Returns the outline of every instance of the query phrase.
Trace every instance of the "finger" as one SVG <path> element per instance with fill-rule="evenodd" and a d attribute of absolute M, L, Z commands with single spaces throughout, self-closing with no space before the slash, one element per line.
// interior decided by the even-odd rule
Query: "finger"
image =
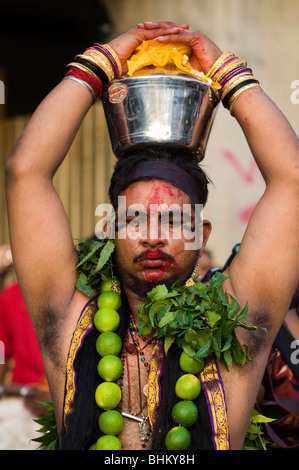
<path fill-rule="evenodd" d="M 137 27 L 140 29 L 146 29 L 151 30 L 149 29 L 166 28 L 171 28 L 176 27 L 184 29 L 189 29 L 189 25 L 187 24 L 179 25 L 173 22 L 167 21 L 162 21 L 158 22 L 145 22 L 137 24 Z"/>

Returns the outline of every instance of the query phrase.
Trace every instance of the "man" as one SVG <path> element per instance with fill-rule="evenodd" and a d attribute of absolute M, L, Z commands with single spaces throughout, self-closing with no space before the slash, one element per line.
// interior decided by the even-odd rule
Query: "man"
<path fill-rule="evenodd" d="M 18 279 L 39 340 L 55 410 L 58 429 L 64 428 L 62 421 L 67 359 L 71 341 L 81 312 L 88 298 L 75 289 L 77 259 L 66 215 L 52 184 L 53 175 L 63 160 L 85 115 L 92 104 L 92 97 L 84 85 L 66 79 L 50 93 L 35 112 L 28 126 L 17 143 L 6 165 L 7 197 L 12 250 Z M 234 115 L 243 130 L 249 145 L 266 183 L 266 191 L 255 208 L 238 252 L 226 273 L 229 277 L 223 285 L 223 289 L 237 299 L 242 308 L 248 300 L 249 308 L 248 323 L 267 328 L 268 336 L 253 331 L 250 338 L 246 331 L 237 331 L 241 343 L 250 344 L 251 361 L 242 368 L 234 366 L 228 371 L 220 365 L 226 400 L 231 449 L 241 448 L 272 343 L 287 311 L 299 274 L 298 219 L 299 183 L 299 141 L 288 122 L 259 87 L 243 92 L 234 103 Z M 139 304 L 144 301 L 144 292 L 135 290 L 132 279 L 136 279 L 142 284 L 163 283 L 173 276 L 181 282 L 186 281 L 193 269 L 196 258 L 192 252 L 185 254 L 181 240 L 152 239 L 148 237 L 140 240 L 116 239 L 115 263 L 121 276 L 122 284 L 133 318 Z M 182 42 L 193 48 L 190 62 L 194 68 L 207 73 L 221 54 L 221 50 L 200 32 L 188 30 L 186 25 L 180 27 L 169 22 L 145 23 L 108 43 L 118 55 L 125 73 L 127 59 L 143 40 L 158 38 L 162 42 Z M 177 203 L 181 206 L 191 201 L 189 195 L 170 184 L 158 185 L 153 177 L 148 181 L 134 182 L 120 193 L 126 197 L 127 205 L 138 202 L 148 207 L 151 202 Z M 124 449 L 140 448 L 136 438 L 133 420 L 128 420 L 121 437 Z M 142 252 L 158 253 L 174 261 L 160 269 L 154 269 L 156 260 L 137 258 Z M 135 358 L 128 357 L 131 388 L 138 390 L 138 376 Z M 211 226 L 207 221 L 204 225 L 202 251 L 207 241 Z M 126 375 L 124 395 L 125 404 L 129 404 L 129 389 Z M 131 399 L 131 405 L 139 406 L 138 391 Z M 164 376 L 171 375 L 171 370 L 164 370 Z M 148 343 L 145 352 L 154 346 Z M 140 381 L 146 380 L 141 371 Z"/>

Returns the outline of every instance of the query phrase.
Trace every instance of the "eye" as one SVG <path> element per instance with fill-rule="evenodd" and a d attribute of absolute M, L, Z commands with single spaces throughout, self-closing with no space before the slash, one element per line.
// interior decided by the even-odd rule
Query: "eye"
<path fill-rule="evenodd" d="M 173 229 L 177 229 L 181 227 L 182 223 L 181 211 L 170 211 L 168 212 L 163 212 L 161 215 L 161 225 L 164 226 L 168 226 Z"/>

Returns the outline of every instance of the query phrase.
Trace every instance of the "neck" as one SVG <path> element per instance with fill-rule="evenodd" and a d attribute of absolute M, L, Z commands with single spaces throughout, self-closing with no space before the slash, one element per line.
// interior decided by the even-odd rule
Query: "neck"
<path fill-rule="evenodd" d="M 131 313 L 134 317 L 135 320 L 138 319 L 137 312 L 140 305 L 142 303 L 145 301 L 145 298 L 140 296 L 134 292 L 130 290 L 131 289 L 125 287 L 124 289 L 126 294 Z"/>

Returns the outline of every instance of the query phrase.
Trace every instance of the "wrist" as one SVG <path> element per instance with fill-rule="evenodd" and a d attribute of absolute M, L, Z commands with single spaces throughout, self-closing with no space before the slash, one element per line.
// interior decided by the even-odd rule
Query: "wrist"
<path fill-rule="evenodd" d="M 82 84 L 90 93 L 94 102 L 98 100 L 101 96 L 103 87 L 115 78 L 119 78 L 122 74 L 122 68 L 118 56 L 110 45 L 102 45 L 95 43 L 92 47 L 86 49 L 84 53 L 76 56 L 73 62 L 69 63 L 67 66 L 67 72 L 64 79 L 70 79 Z"/>
<path fill-rule="evenodd" d="M 222 54 L 214 63 L 206 75 L 221 86 L 221 99 L 225 108 L 230 110 L 231 115 L 233 115 L 233 109 L 236 102 L 241 95 L 248 90 L 260 87 L 259 81 L 253 77 L 252 70 L 247 67 L 247 63 L 245 61 L 241 60 L 232 53 L 228 51 Z"/>

